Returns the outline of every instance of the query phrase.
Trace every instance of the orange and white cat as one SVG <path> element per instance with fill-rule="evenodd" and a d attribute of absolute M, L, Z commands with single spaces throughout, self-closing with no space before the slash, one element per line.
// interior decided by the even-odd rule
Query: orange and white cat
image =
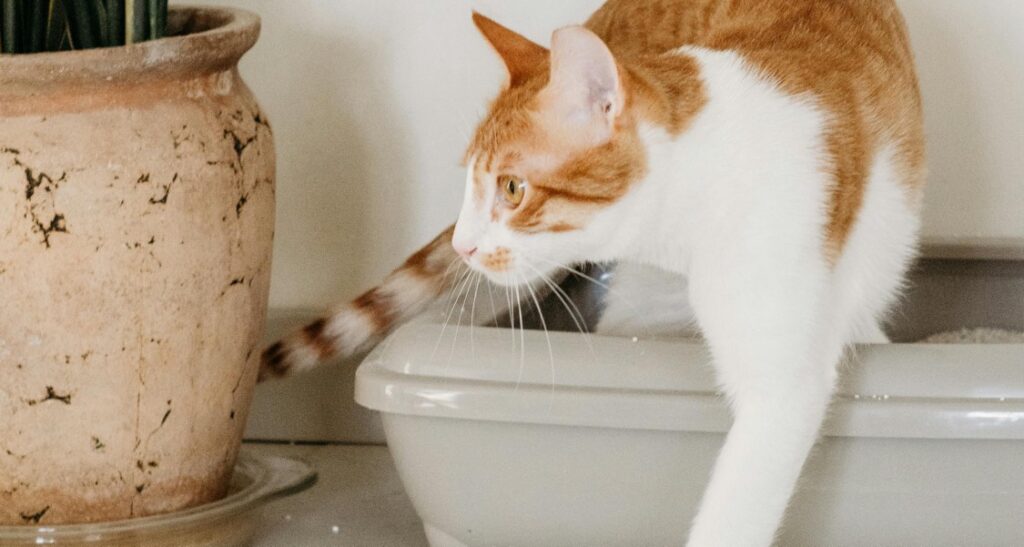
<path fill-rule="evenodd" d="M 473 19 L 508 68 L 508 79 L 468 146 L 465 196 L 458 222 L 372 290 L 265 352 L 264 377 L 309 367 L 328 358 L 360 351 L 452 288 L 447 269 L 456 257 L 497 285 L 532 283 L 566 265 L 597 261 L 649 265 L 673 273 L 662 282 L 677 283 L 679 317 L 693 316 L 711 351 L 717 375 L 735 418 L 690 532 L 689 546 L 765 546 L 771 544 L 828 406 L 841 356 L 851 343 L 885 341 L 879 322 L 899 289 L 915 251 L 925 173 L 921 102 L 905 25 L 892 0 L 610 0 L 583 25 L 555 30 L 548 50 L 478 14 Z M 597 332 L 629 332 L 630 323 L 609 309 Z M 626 274 L 620 282 L 644 290 Z"/>

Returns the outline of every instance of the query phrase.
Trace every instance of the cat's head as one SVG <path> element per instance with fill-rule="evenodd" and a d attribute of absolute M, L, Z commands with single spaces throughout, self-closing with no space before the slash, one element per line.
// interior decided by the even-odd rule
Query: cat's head
<path fill-rule="evenodd" d="M 477 129 L 466 153 L 467 176 L 464 199 L 452 243 L 467 264 L 501 285 L 526 283 L 563 265 L 601 258 L 616 226 L 628 220 L 617 205 L 644 172 L 644 154 L 628 106 L 624 74 L 602 39 L 583 27 L 566 27 L 553 33 L 551 51 L 475 12 L 472 19 L 507 67 L 507 82 Z"/>

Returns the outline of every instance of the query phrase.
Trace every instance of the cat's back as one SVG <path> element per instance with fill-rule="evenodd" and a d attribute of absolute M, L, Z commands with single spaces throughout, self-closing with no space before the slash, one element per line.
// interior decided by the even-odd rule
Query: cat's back
<path fill-rule="evenodd" d="M 822 91 L 823 85 L 871 83 L 885 88 L 881 92 L 894 91 L 912 101 L 917 94 L 917 83 L 905 24 L 894 0 L 608 0 L 585 25 L 600 36 L 619 57 L 659 55 L 687 45 L 737 52 L 768 76 L 779 81 L 789 92 Z"/>
<path fill-rule="evenodd" d="M 867 50 L 909 50 L 902 18 L 893 0 L 609 0 L 587 21 L 586 26 L 603 39 L 616 54 L 629 56 L 660 54 L 688 44 L 716 49 L 730 49 L 750 53 L 772 51 L 781 54 L 794 52 L 815 57 L 846 57 Z M 837 46 L 847 46 L 855 50 L 831 50 Z"/>
<path fill-rule="evenodd" d="M 912 54 L 904 21 L 893 0 L 609 0 L 587 21 L 586 26 L 600 36 L 618 57 L 662 55 L 686 45 L 737 52 L 752 66 L 793 94 L 811 92 L 823 97 L 828 106 L 842 108 L 842 103 L 850 101 L 861 102 L 884 117 L 898 117 L 911 124 L 919 123 L 919 117 L 907 114 L 919 113 L 920 101 Z"/>

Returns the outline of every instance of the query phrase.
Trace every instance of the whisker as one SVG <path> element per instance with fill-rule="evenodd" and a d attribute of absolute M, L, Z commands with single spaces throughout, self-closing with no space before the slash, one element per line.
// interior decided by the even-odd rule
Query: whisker
<path fill-rule="evenodd" d="M 618 299 L 627 306 L 637 316 L 643 316 L 642 312 L 634 306 L 629 298 L 613 289 L 608 285 L 576 269 L 545 258 L 540 256 L 536 256 L 532 258 L 544 261 L 556 267 L 578 276 L 595 284 L 605 289 L 609 295 Z"/>
<path fill-rule="evenodd" d="M 522 307 L 522 300 L 520 296 L 519 285 L 514 285 L 516 301 L 519 317 L 520 345 L 520 365 L 517 380 L 514 391 L 517 392 L 522 382 L 525 364 L 525 334 Z"/>
<path fill-rule="evenodd" d="M 456 286 L 466 272 L 461 270 L 462 265 L 464 264 L 460 257 L 455 257 L 448 265 L 443 273 L 440 286 L 443 287 L 447 287 L 446 282 L 452 271 L 456 272 L 455 275 L 455 282 L 453 282 L 442 307 L 442 317 L 444 313 L 443 310 L 448 308 L 451 301 L 452 295 Z M 453 266 L 455 267 L 453 271 Z"/>
<path fill-rule="evenodd" d="M 484 283 L 487 289 L 491 308 L 491 313 L 489 323 L 493 323 L 497 318 L 498 313 L 496 308 L 494 299 L 492 286 L 493 284 L 489 279 L 485 279 Z"/>
<path fill-rule="evenodd" d="M 474 289 L 473 302 L 471 307 L 470 322 L 470 333 L 471 355 L 475 360 L 476 355 L 475 350 L 474 331 L 475 333 L 475 309 L 482 275 L 478 272 L 476 276 L 476 284 Z"/>
<path fill-rule="evenodd" d="M 507 273 L 506 276 L 506 282 L 504 287 L 507 305 L 507 311 L 509 318 L 509 327 L 511 331 L 512 339 L 512 344 L 513 350 L 516 346 L 515 329 L 515 316 L 513 310 L 513 303 L 511 293 L 507 279 Z"/>
<path fill-rule="evenodd" d="M 568 294 L 552 279 L 526 260 L 523 260 L 523 264 L 539 277 L 555 295 L 560 301 L 570 315 L 580 333 L 585 334 L 589 334 L 589 327 L 584 327 L 585 320 L 584 316 Z"/>
<path fill-rule="evenodd" d="M 461 257 L 457 256 L 452 259 L 446 267 L 445 271 L 443 272 L 442 279 L 442 286 L 450 273 L 452 269 L 452 266 L 457 266 L 455 271 L 458 271 L 458 267 L 461 263 Z"/>
<path fill-rule="evenodd" d="M 538 255 L 531 258 L 541 260 L 550 264 L 558 268 L 583 278 L 594 283 L 599 286 L 608 290 L 612 289 L 606 284 L 586 274 L 579 270 Z"/>
<path fill-rule="evenodd" d="M 551 380 L 550 389 L 553 396 L 556 380 L 553 354 L 553 350 L 549 334 L 540 304 L 530 283 L 524 283 L 527 290 L 528 290 L 533 301 L 547 341 L 551 374 Z"/>
<path fill-rule="evenodd" d="M 472 274 L 467 280 L 465 287 L 465 296 L 462 300 L 458 317 L 452 343 L 449 354 L 448 360 L 446 364 L 446 371 L 450 364 L 453 356 L 461 326 L 466 306 L 466 302 L 468 301 L 470 292 L 469 287 L 473 279 L 476 279 L 479 273 L 474 270 L 471 270 Z"/>
<path fill-rule="evenodd" d="M 566 292 L 545 274 L 524 260 L 523 263 L 535 273 L 552 291 L 552 292 L 566 310 L 579 332 L 584 338 L 592 354 L 594 354 L 593 346 L 591 342 L 589 328 L 584 328 L 585 319 L 582 313 Z"/>
<path fill-rule="evenodd" d="M 465 281 L 469 279 L 469 275 L 472 270 L 468 270 L 459 277 L 457 282 L 449 296 L 449 300 L 451 304 L 449 311 L 447 313 L 436 343 L 431 353 L 430 361 L 433 361 L 448 325 L 454 313 L 454 308 L 458 301 L 457 296 L 452 302 L 451 294 L 460 294 Z M 449 307 L 447 303 L 445 307 Z"/>
<path fill-rule="evenodd" d="M 453 297 L 455 296 L 455 289 L 472 270 L 473 269 L 467 267 L 465 270 L 461 270 L 464 263 L 459 257 L 454 260 L 458 264 L 456 268 L 457 273 L 456 276 L 456 281 L 452 284 L 452 289 L 447 296 L 444 307 L 446 309 L 451 305 Z"/>

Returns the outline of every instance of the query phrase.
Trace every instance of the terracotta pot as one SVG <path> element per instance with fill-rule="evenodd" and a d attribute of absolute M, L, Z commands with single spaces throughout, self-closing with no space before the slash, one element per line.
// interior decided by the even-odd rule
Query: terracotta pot
<path fill-rule="evenodd" d="M 0 524 L 39 524 L 112 520 L 166 512 L 211 501 L 225 494 L 252 396 L 268 292 L 274 213 L 274 155 L 270 127 L 235 66 L 259 36 L 259 20 L 254 14 L 238 10 L 187 8 L 173 10 L 169 18 L 172 37 L 127 47 L 0 57 Z"/>

